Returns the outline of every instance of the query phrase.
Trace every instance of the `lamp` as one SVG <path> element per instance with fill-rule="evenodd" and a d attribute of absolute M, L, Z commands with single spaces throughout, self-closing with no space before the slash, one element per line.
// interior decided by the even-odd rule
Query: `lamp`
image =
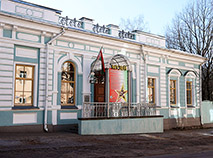
<path fill-rule="evenodd" d="M 93 84 L 95 83 L 95 75 L 94 77 L 95 73 L 93 72 L 91 72 L 90 79 L 90 83 Z"/>

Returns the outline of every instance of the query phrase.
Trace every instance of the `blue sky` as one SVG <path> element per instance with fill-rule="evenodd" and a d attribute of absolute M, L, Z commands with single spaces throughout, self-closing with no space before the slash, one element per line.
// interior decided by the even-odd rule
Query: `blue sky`
<path fill-rule="evenodd" d="M 170 24 L 172 20 L 176 13 L 180 12 L 187 4 L 194 0 L 26 0 L 26 1 L 34 3 L 57 9 L 62 10 L 62 16 L 67 16 L 70 18 L 76 18 L 78 19 L 82 17 L 87 17 L 95 20 L 94 23 L 98 23 L 102 25 L 112 24 L 119 25 L 121 18 L 133 18 L 139 15 L 143 15 L 144 19 L 147 23 L 148 30 L 152 33 L 162 35 L 164 35 L 166 25 Z"/>

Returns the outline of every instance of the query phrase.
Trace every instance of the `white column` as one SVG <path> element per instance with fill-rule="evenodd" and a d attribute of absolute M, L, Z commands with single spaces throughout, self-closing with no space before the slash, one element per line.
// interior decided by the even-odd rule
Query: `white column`
<path fill-rule="evenodd" d="M 92 56 L 86 55 L 84 55 L 83 58 L 83 99 L 85 95 L 89 95 L 90 96 L 91 94 L 90 89 L 89 76 L 90 70 L 90 66 L 93 61 L 91 58 L 92 58 Z"/>
<path fill-rule="evenodd" d="M 145 81 L 144 86 L 144 101 L 147 102 L 147 86 L 148 88 L 147 83 L 148 80 L 147 75 L 147 63 L 148 57 L 148 53 L 146 54 L 145 55 L 146 60 L 145 58 L 146 63 L 145 61 L 144 64 L 144 83 Z"/>
<path fill-rule="evenodd" d="M 0 24 L 0 37 L 3 37 L 3 31 L 5 24 L 1 23 Z"/>
<path fill-rule="evenodd" d="M 41 38 L 41 43 L 44 44 L 45 44 L 44 37 L 45 39 L 46 32 L 42 31 Z"/>
<path fill-rule="evenodd" d="M 12 39 L 16 39 L 16 32 L 18 28 L 17 26 L 13 26 L 12 33 Z"/>
<path fill-rule="evenodd" d="M 139 73 L 140 75 L 139 69 L 139 65 L 137 62 L 136 67 L 136 102 L 139 103 L 140 101 L 139 102 L 140 90 L 139 84 L 140 85 L 139 83 L 140 81 L 140 77 Z"/>
<path fill-rule="evenodd" d="M 60 58 L 59 52 L 55 52 L 54 55 L 54 61 L 53 61 L 55 66 L 54 67 L 54 76 L 53 91 L 53 106 L 56 106 L 57 104 L 57 100 L 58 88 L 57 90 L 58 86 L 58 70 L 57 63 L 59 56 Z"/>

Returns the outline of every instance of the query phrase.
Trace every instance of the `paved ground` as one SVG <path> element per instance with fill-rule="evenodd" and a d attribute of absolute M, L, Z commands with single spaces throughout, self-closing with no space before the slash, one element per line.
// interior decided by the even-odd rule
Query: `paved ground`
<path fill-rule="evenodd" d="M 67 132 L 53 133 L 0 133 L 0 158 L 59 158 L 98 157 L 115 157 L 119 158 L 132 157 L 139 157 L 162 158 L 175 158 L 186 157 L 195 158 L 202 157 L 208 158 L 213 157 L 213 129 L 195 129 L 193 130 L 174 130 L 166 131 L 161 134 L 146 134 L 124 135 L 98 136 L 82 136 L 75 134 Z"/>

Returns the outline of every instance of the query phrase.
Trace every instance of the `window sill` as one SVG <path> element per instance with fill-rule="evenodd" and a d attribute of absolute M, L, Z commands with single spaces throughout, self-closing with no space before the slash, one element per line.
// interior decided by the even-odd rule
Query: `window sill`
<path fill-rule="evenodd" d="M 181 108 L 178 106 L 174 105 L 170 105 L 171 108 Z"/>
<path fill-rule="evenodd" d="M 193 105 L 187 105 L 187 108 L 197 108 Z"/>
<path fill-rule="evenodd" d="M 61 109 L 77 109 L 79 108 L 73 105 L 72 106 L 68 105 L 63 105 L 62 104 Z"/>
<path fill-rule="evenodd" d="M 24 110 L 22 109 L 27 110 L 33 110 L 40 109 L 38 107 L 30 106 L 16 106 L 12 107 L 12 110 Z"/>

